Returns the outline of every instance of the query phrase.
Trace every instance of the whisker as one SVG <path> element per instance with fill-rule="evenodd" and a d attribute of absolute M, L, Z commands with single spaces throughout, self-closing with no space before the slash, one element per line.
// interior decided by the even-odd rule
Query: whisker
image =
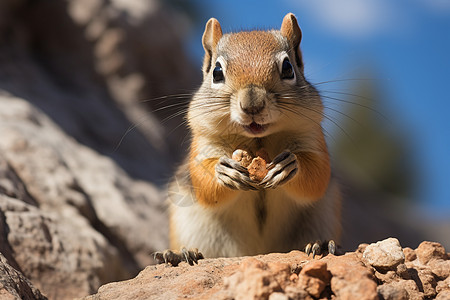
<path fill-rule="evenodd" d="M 325 106 L 326 109 L 333 111 L 340 114 L 341 115 L 342 115 L 351 120 L 361 127 L 364 127 L 359 121 L 352 117 L 342 112 L 337 109 L 334 109 L 328 106 Z"/>
<path fill-rule="evenodd" d="M 389 118 L 388 118 L 383 114 L 377 110 L 371 107 L 360 103 L 342 99 L 334 97 L 322 95 L 322 97 L 327 99 L 336 101 L 340 102 L 354 105 L 362 107 L 371 111 L 382 117 L 384 120 L 390 122 Z"/>
<path fill-rule="evenodd" d="M 163 102 L 169 99 L 184 99 L 182 98 L 190 99 L 187 97 L 192 97 L 193 95 L 193 93 L 188 93 L 184 94 L 178 94 L 168 95 L 152 98 L 139 100 L 138 102 L 141 103 L 145 103 L 154 101 L 163 100 L 162 102 Z"/>
<path fill-rule="evenodd" d="M 373 81 L 376 79 L 370 78 L 348 78 L 346 79 L 337 79 L 325 81 L 320 82 L 316 83 L 312 83 L 313 86 L 327 84 L 339 82 L 357 81 Z"/>
<path fill-rule="evenodd" d="M 321 90 L 321 92 L 327 93 L 331 93 L 336 94 L 350 96 L 366 100 L 371 101 L 373 101 L 373 98 L 368 97 L 352 93 L 346 92 L 337 91 L 327 90 Z"/>
<path fill-rule="evenodd" d="M 300 111 L 289 106 L 292 105 L 299 108 L 306 109 L 315 113 L 322 116 L 324 118 L 329 121 L 342 131 L 349 139 L 353 144 L 355 144 L 353 139 L 351 137 L 342 126 L 340 126 L 336 120 L 335 120 L 330 116 L 323 112 L 319 110 L 314 109 L 311 107 L 307 107 L 295 102 L 287 102 L 279 101 L 283 108 L 293 113 L 299 114 L 304 117 L 308 118 L 311 121 L 317 124 L 317 122 L 316 122 Z M 335 141 L 331 134 L 327 133 L 330 138 L 331 138 Z M 324 130 L 326 129 L 321 126 Z M 290 108 L 285 107 L 287 106 Z"/>
<path fill-rule="evenodd" d="M 322 112 L 314 110 L 311 108 L 307 107 L 306 109 L 307 109 L 318 114 L 323 116 L 324 118 L 333 123 L 336 127 L 340 129 L 350 141 L 352 144 L 356 145 L 356 144 L 352 138 L 343 127 L 339 125 L 337 121 L 335 120 L 330 116 Z"/>

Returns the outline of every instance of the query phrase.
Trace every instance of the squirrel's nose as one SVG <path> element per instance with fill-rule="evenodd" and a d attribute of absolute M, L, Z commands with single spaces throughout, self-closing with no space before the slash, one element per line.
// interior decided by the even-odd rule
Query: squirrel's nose
<path fill-rule="evenodd" d="M 241 102 L 240 105 L 241 108 L 246 114 L 251 115 L 256 115 L 260 113 L 265 107 L 265 101 L 261 101 L 258 105 L 253 105 L 255 104 L 251 103 L 248 105 L 243 105 Z"/>
<path fill-rule="evenodd" d="M 243 112 L 249 115 L 256 115 L 262 112 L 265 107 L 266 103 L 267 92 L 262 88 L 252 86 L 243 89 L 240 91 L 238 96 L 240 108 L 241 108 Z"/>

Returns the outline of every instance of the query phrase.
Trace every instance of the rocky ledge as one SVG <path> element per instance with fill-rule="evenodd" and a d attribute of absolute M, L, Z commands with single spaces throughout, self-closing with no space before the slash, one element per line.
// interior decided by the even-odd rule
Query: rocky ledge
<path fill-rule="evenodd" d="M 277 253 L 251 257 L 207 259 L 201 260 L 198 265 L 191 266 L 182 262 L 177 268 L 166 265 L 148 266 L 135 279 L 103 285 L 96 294 L 87 297 L 83 300 L 106 299 L 177 299 L 181 298 L 222 299 L 383 299 L 450 299 L 450 255 L 440 243 L 422 242 L 416 250 L 401 247 L 397 239 L 391 238 L 372 244 L 361 244 L 355 252 L 349 252 L 341 256 L 328 255 L 314 259 L 299 251 L 282 254 Z"/>

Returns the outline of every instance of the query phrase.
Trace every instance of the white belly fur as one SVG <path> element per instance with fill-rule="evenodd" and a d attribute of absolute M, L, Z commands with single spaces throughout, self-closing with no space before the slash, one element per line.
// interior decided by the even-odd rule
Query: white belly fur
<path fill-rule="evenodd" d="M 324 198 L 309 205 L 304 205 L 300 199 L 294 199 L 281 189 L 267 190 L 265 198 L 266 206 L 266 216 L 262 225 L 258 221 L 255 201 L 261 201 L 258 192 L 243 192 L 237 197 L 221 207 L 205 208 L 196 202 L 184 207 L 170 203 L 171 221 L 174 232 L 182 246 L 189 248 L 197 248 L 207 257 L 227 257 L 253 255 L 274 252 L 285 252 L 295 249 L 301 250 L 307 243 L 319 240 L 323 241 L 337 238 L 340 227 L 335 207 L 339 201 L 333 184 L 329 188 Z"/>

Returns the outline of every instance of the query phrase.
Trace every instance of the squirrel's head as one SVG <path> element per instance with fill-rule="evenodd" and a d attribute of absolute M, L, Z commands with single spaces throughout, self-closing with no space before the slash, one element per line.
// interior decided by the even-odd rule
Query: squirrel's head
<path fill-rule="evenodd" d="M 188 117 L 192 128 L 196 125 L 217 133 L 226 132 L 252 137 L 262 137 L 281 131 L 298 131 L 303 129 L 308 132 L 310 126 L 319 126 L 322 119 L 322 104 L 317 92 L 304 78 L 302 56 L 299 47 L 302 35 L 295 16 L 290 13 L 284 17 L 280 30 L 262 31 L 251 31 L 223 34 L 220 24 L 216 19 L 212 18 L 207 22 L 202 40 L 205 53 L 203 68 L 203 84 L 192 101 Z"/>

